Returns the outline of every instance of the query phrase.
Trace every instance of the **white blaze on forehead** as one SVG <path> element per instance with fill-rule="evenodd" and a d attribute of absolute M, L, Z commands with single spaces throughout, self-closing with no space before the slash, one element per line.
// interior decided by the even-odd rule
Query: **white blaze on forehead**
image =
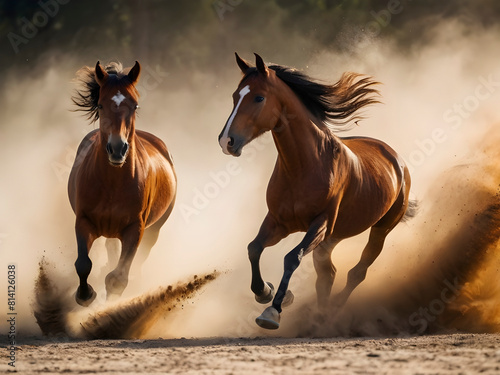
<path fill-rule="evenodd" d="M 250 91 L 249 85 L 248 85 L 243 88 L 239 91 L 240 98 L 226 124 L 226 126 L 222 136 L 219 142 L 222 149 L 225 154 L 230 154 L 227 149 L 227 147 L 229 140 L 228 135 L 230 127 L 235 117 L 239 107 L 243 99 Z"/>
<path fill-rule="evenodd" d="M 111 99 L 114 101 L 118 108 L 119 105 L 120 107 L 120 105 L 125 98 L 125 97 L 119 90 Z"/>

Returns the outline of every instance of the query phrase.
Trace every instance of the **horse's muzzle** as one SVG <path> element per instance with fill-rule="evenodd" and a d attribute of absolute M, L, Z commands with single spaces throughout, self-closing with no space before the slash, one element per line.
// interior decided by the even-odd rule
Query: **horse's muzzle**
<path fill-rule="evenodd" d="M 124 163 L 128 154 L 129 148 L 128 142 L 118 141 L 120 142 L 108 142 L 106 146 L 106 150 L 108 154 L 108 158 L 110 163 L 114 166 L 122 166 Z"/>
<path fill-rule="evenodd" d="M 241 155 L 243 146 L 244 146 L 245 142 L 244 140 L 235 137 L 229 136 L 224 138 L 219 136 L 219 143 L 221 147 L 224 154 L 229 155 L 235 156 L 237 157 Z"/>

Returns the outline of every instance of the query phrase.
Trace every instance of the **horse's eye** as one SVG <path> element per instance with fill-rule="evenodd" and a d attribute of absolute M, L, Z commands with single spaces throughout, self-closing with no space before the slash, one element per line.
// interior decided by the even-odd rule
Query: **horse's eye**
<path fill-rule="evenodd" d="M 254 101 L 258 103 L 264 101 L 264 97 L 262 96 L 256 96 L 254 99 Z"/>
<path fill-rule="evenodd" d="M 97 107 L 99 108 L 97 109 L 101 109 L 104 107 L 100 104 L 99 103 Z"/>
<path fill-rule="evenodd" d="M 140 107 L 139 106 L 137 103 L 134 107 L 134 110 L 136 110 Z"/>

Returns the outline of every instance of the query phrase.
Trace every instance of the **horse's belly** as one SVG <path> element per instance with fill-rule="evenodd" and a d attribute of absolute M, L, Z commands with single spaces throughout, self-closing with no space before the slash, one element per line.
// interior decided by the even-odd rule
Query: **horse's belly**
<path fill-rule="evenodd" d="M 382 191 L 378 191 L 378 194 L 372 195 L 368 195 L 370 199 L 362 199 L 358 196 L 354 199 L 346 199 L 341 202 L 338 213 L 333 232 L 334 236 L 340 238 L 348 238 L 360 234 L 374 225 L 387 213 L 394 203 L 398 194 L 382 194 Z"/>
<path fill-rule="evenodd" d="M 333 236 L 339 239 L 343 239 L 355 236 L 363 232 L 368 229 L 375 224 L 377 220 L 361 215 L 359 216 L 348 213 L 344 214 L 341 212 L 338 213 L 337 219 L 334 225 L 333 232 Z"/>

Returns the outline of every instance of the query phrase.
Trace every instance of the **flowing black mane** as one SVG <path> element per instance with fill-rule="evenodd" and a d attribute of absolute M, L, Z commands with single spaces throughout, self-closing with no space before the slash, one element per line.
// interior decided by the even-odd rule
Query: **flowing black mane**
<path fill-rule="evenodd" d="M 98 121 L 99 117 L 98 105 L 99 99 L 100 87 L 95 78 L 95 68 L 92 68 L 85 66 L 78 71 L 76 81 L 82 85 L 83 89 L 77 89 L 74 96 L 71 98 L 74 104 L 79 107 L 74 111 L 81 111 L 86 112 L 87 118 L 92 122 Z M 104 68 L 107 73 L 114 76 L 119 79 L 124 76 L 123 67 L 121 63 L 117 62 L 111 62 Z"/>
<path fill-rule="evenodd" d="M 295 69 L 277 65 L 269 65 L 268 67 L 274 71 L 278 77 L 290 87 L 314 116 L 327 126 L 333 125 L 337 130 L 347 130 L 353 127 L 356 122 L 364 117 L 358 112 L 362 108 L 371 104 L 378 103 L 379 91 L 372 87 L 379 83 L 372 79 L 372 77 L 350 72 L 345 72 L 335 84 L 329 85 L 320 83 L 309 77 L 303 73 Z M 250 68 L 243 79 L 249 76 L 257 73 L 257 68 Z"/>

